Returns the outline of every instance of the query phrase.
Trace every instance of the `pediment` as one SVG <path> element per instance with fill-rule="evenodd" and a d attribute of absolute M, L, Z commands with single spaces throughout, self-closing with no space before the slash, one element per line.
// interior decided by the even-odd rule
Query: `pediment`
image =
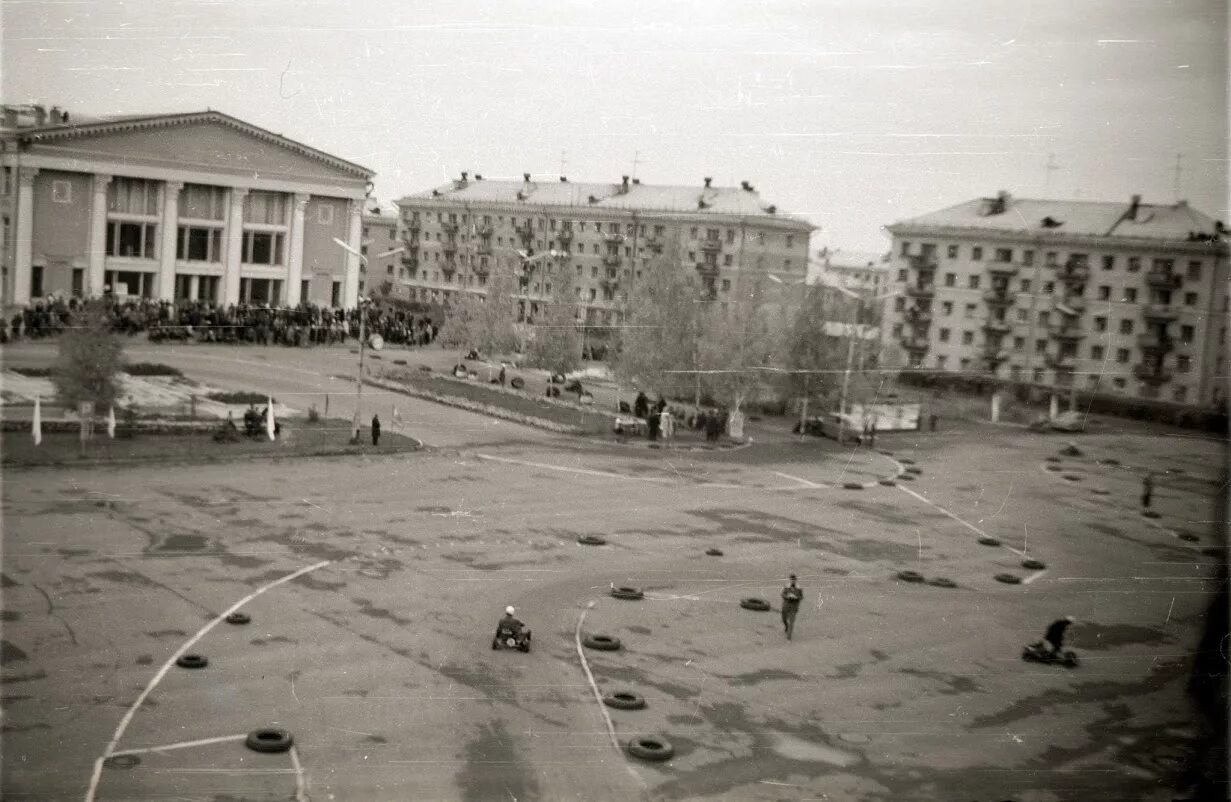
<path fill-rule="evenodd" d="M 368 169 L 217 112 L 207 112 L 190 115 L 170 115 L 112 122 L 78 125 L 32 132 L 27 138 L 35 153 L 68 155 L 124 163 L 187 167 L 194 169 L 273 178 L 298 178 L 316 182 L 333 181 L 350 183 L 369 180 L 373 172 Z"/>

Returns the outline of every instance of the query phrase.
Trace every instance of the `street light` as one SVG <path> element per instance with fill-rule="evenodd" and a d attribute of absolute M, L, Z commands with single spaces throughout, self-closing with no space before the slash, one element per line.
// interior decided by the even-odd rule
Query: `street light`
<path fill-rule="evenodd" d="M 361 296 L 357 300 L 356 307 L 359 313 L 359 368 L 356 385 L 356 402 L 354 420 L 355 435 L 358 439 L 361 417 L 361 403 L 366 340 L 365 331 L 365 317 L 363 307 L 363 303 L 367 300 Z M 357 257 L 366 269 L 368 262 L 367 256 L 340 239 L 335 237 L 333 241 L 347 252 Z M 406 251 L 405 247 L 399 247 L 376 255 L 372 258 L 382 258 Z"/>

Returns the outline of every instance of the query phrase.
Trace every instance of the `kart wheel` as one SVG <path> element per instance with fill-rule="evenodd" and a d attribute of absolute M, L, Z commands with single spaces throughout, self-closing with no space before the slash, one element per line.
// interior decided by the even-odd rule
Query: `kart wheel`
<path fill-rule="evenodd" d="M 204 655 L 196 654 L 183 654 L 175 661 L 179 667 L 187 669 L 199 669 L 208 666 L 208 660 Z"/>
<path fill-rule="evenodd" d="M 620 640 L 614 637 L 601 634 L 587 635 L 582 642 L 585 647 L 596 650 L 603 651 L 615 651 L 620 649 L 622 645 Z"/>
<path fill-rule="evenodd" d="M 627 748 L 631 755 L 647 761 L 667 761 L 674 755 L 674 748 L 666 739 L 655 736 L 639 736 L 629 741 Z"/>
<path fill-rule="evenodd" d="M 273 728 L 264 728 L 255 730 L 248 734 L 244 744 L 251 750 L 266 753 L 278 753 L 288 751 L 294 742 L 292 736 L 284 730 Z"/>
<path fill-rule="evenodd" d="M 616 709 L 625 710 L 638 710 L 646 707 L 645 699 L 639 694 L 629 691 L 619 691 L 603 696 L 603 702 L 608 706 Z"/>
<path fill-rule="evenodd" d="M 754 597 L 746 597 L 740 601 L 741 608 L 752 611 L 768 611 L 772 608 L 769 603 L 762 599 Z"/>

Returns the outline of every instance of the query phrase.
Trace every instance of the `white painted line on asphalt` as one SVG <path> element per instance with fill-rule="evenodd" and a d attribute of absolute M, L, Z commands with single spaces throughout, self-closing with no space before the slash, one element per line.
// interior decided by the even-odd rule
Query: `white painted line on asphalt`
<path fill-rule="evenodd" d="M 228 616 L 253 599 L 269 590 L 310 572 L 329 565 L 331 561 L 326 560 L 303 568 L 265 585 L 240 600 L 214 618 L 204 626 L 169 657 L 123 717 L 103 754 L 95 761 L 93 773 L 85 798 L 85 802 L 93 802 L 100 780 L 104 761 L 113 754 L 116 746 L 131 722 L 135 714 L 153 690 L 179 658 L 211 630 Z"/>
<path fill-rule="evenodd" d="M 107 757 L 112 757 L 124 755 L 132 755 L 157 752 L 161 752 L 212 744 L 245 739 L 245 734 L 222 736 L 144 748 L 121 750 L 113 752 Z"/>
<path fill-rule="evenodd" d="M 956 521 L 982 537 L 989 537 L 984 531 L 966 521 L 945 508 L 910 489 L 901 485 L 896 485 L 900 490 L 933 507 L 952 519 Z M 1019 556 L 1024 556 L 1024 552 L 1006 545 L 1002 541 L 1001 546 Z"/>
<path fill-rule="evenodd" d="M 308 798 L 306 788 L 306 780 L 302 765 L 296 747 L 292 744 L 289 750 L 290 757 L 293 768 L 296 774 L 296 802 L 308 802 Z"/>
<path fill-rule="evenodd" d="M 780 477 L 800 483 L 804 487 L 812 489 L 823 489 L 827 487 L 827 485 L 820 484 L 795 476 L 781 472 L 773 471 L 774 474 Z"/>
<path fill-rule="evenodd" d="M 676 479 L 664 477 L 640 477 L 605 471 L 564 466 L 513 459 L 484 454 L 475 455 L 480 459 L 549 470 L 608 478 L 612 478 L 657 483 L 676 483 Z"/>
<path fill-rule="evenodd" d="M 1040 570 L 1022 580 L 1022 584 L 1030 584 L 1048 572 L 1045 570 Z"/>
<path fill-rule="evenodd" d="M 584 652 L 581 641 L 581 631 L 587 612 L 595 606 L 596 602 L 592 600 L 582 610 L 577 622 L 575 633 L 575 647 L 584 671 L 606 725 L 611 743 L 617 752 L 623 756 L 622 750 L 614 730 L 614 726 L 588 664 Z M 644 785 L 644 781 L 638 773 L 625 763 L 627 770 Z"/>

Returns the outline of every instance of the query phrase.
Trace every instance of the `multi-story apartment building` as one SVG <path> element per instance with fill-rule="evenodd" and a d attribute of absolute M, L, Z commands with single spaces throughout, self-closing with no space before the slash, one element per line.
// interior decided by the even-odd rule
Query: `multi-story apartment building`
<path fill-rule="evenodd" d="M 815 283 L 824 275 L 837 285 L 859 293 L 870 299 L 881 294 L 890 283 L 890 255 L 885 253 L 831 249 L 826 247 L 819 250 L 809 265 L 809 283 Z"/>
<path fill-rule="evenodd" d="M 883 333 L 887 352 L 895 352 L 900 364 L 927 369 L 984 372 L 1010 380 L 1092 392 L 1114 393 L 1202 406 L 1224 401 L 1228 300 L 1228 248 L 1226 227 L 1182 201 L 1172 205 L 1146 204 L 1137 195 L 1128 203 L 1016 199 L 1003 192 L 890 225 L 894 278 L 901 295 L 887 302 Z"/>
<path fill-rule="evenodd" d="M 367 259 L 366 265 L 361 262 L 359 288 L 359 294 L 376 293 L 386 288 L 395 296 L 407 271 L 402 264 L 402 252 L 390 253 L 402 247 L 398 232 L 397 207 L 388 207 L 376 201 L 369 200 L 364 209 L 362 217 L 362 243 L 361 252 Z"/>
<path fill-rule="evenodd" d="M 362 205 L 373 171 L 216 111 L 104 118 L 81 118 L 40 106 L 4 106 L 0 137 L 2 244 L 0 255 L 2 306 L 21 305 L 51 294 L 84 297 L 109 293 L 169 300 L 202 299 L 223 303 L 354 305 L 358 296 L 359 258 L 336 245 L 335 237 L 359 251 Z"/>
<path fill-rule="evenodd" d="M 664 256 L 699 274 L 712 300 L 724 304 L 737 278 L 754 271 L 793 279 L 779 279 L 777 286 L 789 286 L 806 276 L 809 235 L 816 227 L 763 201 L 750 183 L 737 188 L 713 186 L 708 178 L 699 186 L 655 186 L 628 179 L 612 184 L 537 181 L 525 173 L 522 181 L 488 180 L 463 172 L 458 180 L 399 200 L 401 230 L 408 251 L 403 261 L 409 272 L 405 283 L 413 300 L 446 302 L 459 293 L 484 293 L 489 275 L 496 268 L 512 270 L 521 277 L 521 305 L 531 319 L 551 293 L 551 271 L 561 269 L 573 270 L 573 288 L 588 325 L 606 326 L 616 323 L 620 305 L 655 257 Z M 537 264 L 525 257 L 553 251 L 559 255 Z"/>

